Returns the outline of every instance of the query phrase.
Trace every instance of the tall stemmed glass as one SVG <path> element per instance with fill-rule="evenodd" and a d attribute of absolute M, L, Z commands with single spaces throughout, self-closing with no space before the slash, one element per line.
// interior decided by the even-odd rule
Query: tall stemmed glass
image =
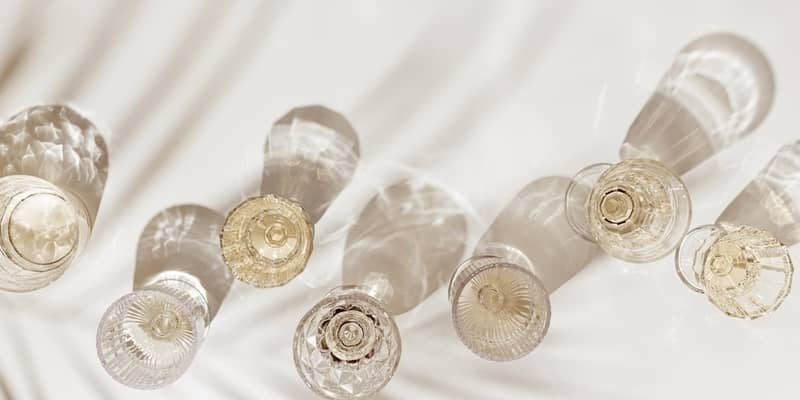
<path fill-rule="evenodd" d="M 573 229 L 588 240 L 595 242 L 611 256 L 630 262 L 641 263 L 657 260 L 673 251 L 689 228 L 691 217 L 690 195 L 680 177 L 700 163 L 753 131 L 767 115 L 773 100 L 774 82 L 770 64 L 757 47 L 743 38 L 729 34 L 720 33 L 704 36 L 692 42 L 681 51 L 630 128 L 620 151 L 622 161 L 616 164 L 594 164 L 576 174 L 566 194 L 567 217 Z"/>

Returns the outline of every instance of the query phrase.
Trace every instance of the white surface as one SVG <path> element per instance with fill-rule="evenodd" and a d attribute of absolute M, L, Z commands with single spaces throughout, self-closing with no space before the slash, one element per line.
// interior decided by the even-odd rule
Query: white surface
<path fill-rule="evenodd" d="M 30 50 L 0 95 L 0 114 L 5 116 L 30 103 L 55 100 L 71 84 L 76 86 L 70 99 L 113 130 L 110 176 L 94 235 L 81 261 L 49 288 L 29 294 L 0 294 L 0 375 L 17 398 L 271 398 L 313 398 L 293 369 L 290 341 L 299 317 L 339 278 L 344 228 L 379 187 L 393 183 L 398 171 L 409 170 L 443 183 L 473 207 L 474 239 L 526 182 L 547 175 L 569 175 L 592 162 L 613 161 L 628 127 L 676 52 L 700 34 L 722 30 L 740 33 L 759 44 L 772 61 L 778 89 L 772 111 L 758 131 L 717 158 L 721 173 L 709 162 L 686 177 L 695 205 L 694 225 L 711 222 L 782 144 L 799 139 L 796 106 L 800 100 L 799 5 L 786 1 L 630 1 L 314 2 L 132 1 L 128 2 L 45 0 L 37 13 L 23 20 L 33 36 Z M 630 265 L 602 256 L 552 296 L 553 318 L 549 334 L 535 352 L 520 361 L 500 364 L 481 361 L 459 343 L 450 325 L 445 291 L 441 289 L 415 310 L 399 318 L 404 351 L 398 373 L 379 397 L 387 399 L 549 399 L 796 398 L 800 348 L 800 297 L 795 292 L 775 315 L 753 322 L 730 320 L 677 280 L 669 258 L 647 265 Z M 255 194 L 260 180 L 261 147 L 270 123 L 294 105 L 321 103 L 346 113 L 361 136 L 362 161 L 352 183 L 328 211 L 318 228 L 323 238 L 305 274 L 284 288 L 263 291 L 234 285 L 190 371 L 175 385 L 157 392 L 139 392 L 122 387 L 105 375 L 94 353 L 95 324 L 108 304 L 130 290 L 137 237 L 149 218 L 164 207 L 183 202 L 201 203 L 224 211 L 244 196 Z M 5 0 L 0 18 L 0 58 L 4 64 L 25 33 L 18 21 L 36 1 Z M 107 51 L 93 52 L 94 40 L 114 6 L 130 14 L 106 29 Z M 147 109 L 134 132 L 118 131 L 138 101 Z M 158 77 L 175 56 L 189 64 L 156 84 Z M 198 14 L 211 17 L 187 39 Z M 196 50 L 179 50 L 188 39 Z"/>

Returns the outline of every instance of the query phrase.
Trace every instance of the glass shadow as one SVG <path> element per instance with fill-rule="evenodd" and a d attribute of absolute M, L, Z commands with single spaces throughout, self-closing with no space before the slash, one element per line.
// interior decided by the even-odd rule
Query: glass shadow
<path fill-rule="evenodd" d="M 389 312 L 396 316 L 411 310 L 447 282 L 453 270 L 463 255 L 468 232 L 466 211 L 446 190 L 422 179 L 412 178 L 384 188 L 369 201 L 348 233 L 343 258 L 343 283 L 364 285 L 372 290 L 387 303 Z"/>
<path fill-rule="evenodd" d="M 198 205 L 184 204 L 171 207 L 161 211 L 149 221 L 141 233 L 138 245 L 133 285 L 134 291 L 143 288 L 165 272 L 180 272 L 185 273 L 198 280 L 205 292 L 208 302 L 209 320 L 214 319 L 233 282 L 233 276 L 223 262 L 219 250 L 219 230 L 225 219 L 219 212 Z"/>

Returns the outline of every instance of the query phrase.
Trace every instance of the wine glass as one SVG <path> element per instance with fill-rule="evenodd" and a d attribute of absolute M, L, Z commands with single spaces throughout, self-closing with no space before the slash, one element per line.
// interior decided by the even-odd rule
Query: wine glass
<path fill-rule="evenodd" d="M 0 227 L 0 289 L 18 292 L 32 291 L 44 287 L 60 277 L 81 253 L 92 231 L 104 189 L 108 167 L 108 151 L 101 131 L 83 114 L 70 106 L 55 104 L 31 106 L 14 115 L 0 127 Z"/>
<path fill-rule="evenodd" d="M 452 323 L 461 342 L 475 354 L 485 359 L 495 361 L 509 361 L 523 357 L 536 348 L 547 334 L 551 318 L 550 294 L 587 265 L 597 252 L 597 246 L 584 240 L 574 232 L 565 220 L 563 194 L 570 182 L 569 178 L 551 176 L 538 179 L 523 188 L 501 212 L 479 241 L 471 257 L 459 265 L 451 277 L 448 292 Z"/>
<path fill-rule="evenodd" d="M 757 47 L 743 38 L 728 33 L 715 33 L 698 38 L 681 50 L 630 128 L 620 151 L 621 162 L 614 164 L 597 164 L 586 167 L 575 175 L 565 197 L 568 220 L 573 229 L 587 239 L 595 242 L 610 255 L 629 262 L 644 263 L 662 258 L 674 249 L 688 230 L 691 219 L 691 203 L 689 194 L 680 176 L 721 150 L 752 132 L 768 114 L 774 95 L 774 80 L 769 62 Z"/>
<path fill-rule="evenodd" d="M 227 294 L 233 279 L 219 256 L 217 242 L 223 216 L 215 211 L 196 205 L 180 205 L 163 210 L 151 220 L 141 234 L 138 246 L 136 270 L 134 277 L 134 291 L 114 302 L 101 318 L 97 332 L 97 354 L 106 372 L 118 382 L 136 389 L 156 389 L 174 382 L 187 370 L 206 335 L 210 324 Z"/>
<path fill-rule="evenodd" d="M 462 256 L 467 232 L 467 222 L 463 207 L 450 193 L 431 183 L 416 178 L 403 181 L 382 189 L 366 206 L 348 233 L 343 263 L 343 285 L 335 288 L 306 313 L 298 325 L 294 338 L 293 351 L 296 369 L 306 385 L 320 396 L 333 399 L 365 398 L 374 395 L 390 381 L 398 367 L 402 349 L 401 337 L 394 318 L 411 310 L 445 282 L 453 265 Z"/>
<path fill-rule="evenodd" d="M 293 109 L 274 123 L 265 145 L 261 195 L 245 200 L 230 211 L 223 226 L 220 238 L 220 247 L 224 261 L 237 279 L 253 286 L 263 288 L 284 285 L 304 270 L 312 251 L 314 236 L 314 225 L 322 216 L 330 204 L 350 181 L 360 158 L 358 136 L 350 124 L 342 115 L 322 106 L 313 105 Z"/>
<path fill-rule="evenodd" d="M 747 319 L 755 319 L 777 310 L 790 292 L 794 268 L 789 252 L 788 247 L 800 241 L 800 210 L 797 203 L 797 186 L 800 181 L 800 143 L 793 143 L 782 147 L 768 164 L 727 207 L 714 224 L 697 227 L 688 233 L 683 239 L 675 254 L 676 271 L 683 282 L 694 291 L 705 294 L 716 307 L 729 316 Z"/>

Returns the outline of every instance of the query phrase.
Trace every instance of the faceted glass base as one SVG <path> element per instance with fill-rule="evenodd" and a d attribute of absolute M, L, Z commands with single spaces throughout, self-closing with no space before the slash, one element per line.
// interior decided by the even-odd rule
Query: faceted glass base
<path fill-rule="evenodd" d="M 619 163 L 607 169 L 599 178 L 592 190 L 587 204 L 588 228 L 597 243 L 610 255 L 631 262 L 650 262 L 665 256 L 676 247 L 688 229 L 691 217 L 691 204 L 688 191 L 678 176 L 655 160 L 641 159 L 630 159 Z"/>
<path fill-rule="evenodd" d="M 451 281 L 449 293 L 453 324 L 460 339 L 473 352 L 483 358 L 495 361 L 507 361 L 517 359 L 529 353 L 539 344 L 546 334 L 550 320 L 550 309 L 549 296 L 543 285 L 529 269 L 494 256 L 477 256 L 466 261 L 457 269 Z"/>
<path fill-rule="evenodd" d="M 722 311 L 730 316 L 748 319 L 754 319 L 775 311 L 790 292 L 794 268 L 786 247 L 770 233 L 764 230 L 747 226 L 736 227 L 721 225 L 710 225 L 697 228 L 687 234 L 676 254 L 676 266 L 679 274 L 685 283 L 697 291 L 706 293 L 710 301 Z"/>
<path fill-rule="evenodd" d="M 391 315 L 387 312 L 383 303 L 368 294 L 366 288 L 353 286 L 343 286 L 333 290 L 307 313 L 299 323 L 294 337 L 293 350 L 296 369 L 307 386 L 322 397 L 333 399 L 348 399 L 368 397 L 376 393 L 389 382 L 398 366 L 401 352 L 401 344 L 399 332 Z"/>
<path fill-rule="evenodd" d="M 207 304 L 203 295 L 190 285 L 179 280 L 168 280 L 128 294 L 111 305 L 102 318 L 97 331 L 97 354 L 104 368 L 118 382 L 137 389 L 155 389 L 174 382 L 188 369 L 197 350 L 204 337 L 208 315 Z"/>
<path fill-rule="evenodd" d="M 307 215 L 298 204 L 274 195 L 247 199 L 230 212 L 222 229 L 220 243 L 223 259 L 236 278 L 251 285 L 264 288 L 284 285 L 304 270 L 312 251 L 314 228 Z"/>
<path fill-rule="evenodd" d="M 81 250 L 90 231 L 87 211 L 79 199 L 42 179 L 30 176 L 14 175 L 0 178 L 0 247 L 2 254 L 0 261 L 0 288 L 12 291 L 29 291 L 43 287 L 59 277 L 69 266 Z"/>

